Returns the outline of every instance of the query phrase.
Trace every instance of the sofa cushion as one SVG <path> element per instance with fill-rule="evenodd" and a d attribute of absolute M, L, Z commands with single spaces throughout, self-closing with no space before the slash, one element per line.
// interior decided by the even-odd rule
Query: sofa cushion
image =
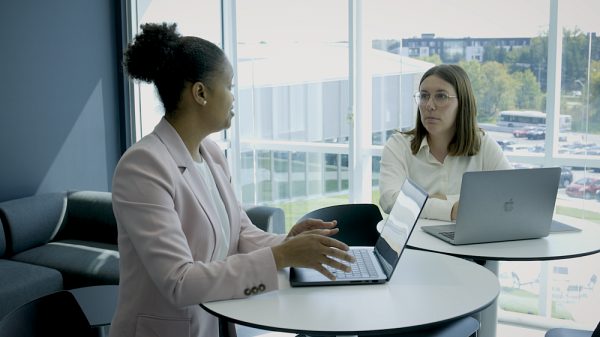
<path fill-rule="evenodd" d="M 60 272 L 49 268 L 23 263 L 8 260 L 0 259 L 0 320 L 13 310 L 26 303 L 39 297 L 52 293 L 63 290 L 63 279 Z"/>
<path fill-rule="evenodd" d="M 0 257 L 2 257 L 6 251 L 6 243 L 4 230 L 1 219 L 0 220 Z"/>
<path fill-rule="evenodd" d="M 45 244 L 51 240 L 60 227 L 63 221 L 66 208 L 66 192 L 55 193 L 39 195 L 0 203 L 0 218 L 5 228 L 6 234 L 6 255 L 11 256 L 31 248 Z"/>
<path fill-rule="evenodd" d="M 64 289 L 68 290 L 81 287 L 97 285 L 115 285 L 119 283 L 119 253 L 117 250 L 117 245 L 79 240 L 62 240 L 64 241 L 52 242 L 40 247 L 33 248 L 15 255 L 11 259 L 14 261 L 23 262 L 55 269 L 62 273 L 63 279 Z"/>
<path fill-rule="evenodd" d="M 67 214 L 66 223 L 54 240 L 59 241 L 67 239 L 73 239 L 107 243 L 116 245 L 118 233 L 116 221 L 112 207 L 112 197 L 110 192 L 82 191 L 68 191 Z"/>

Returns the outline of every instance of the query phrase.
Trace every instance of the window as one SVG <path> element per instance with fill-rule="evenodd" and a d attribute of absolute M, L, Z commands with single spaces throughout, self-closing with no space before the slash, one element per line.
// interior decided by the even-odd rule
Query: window
<path fill-rule="evenodd" d="M 497 140 L 513 140 L 512 132 L 497 129 L 503 120 L 502 111 L 545 111 L 546 118 L 528 116 L 522 122 L 543 124 L 552 119 L 562 133 L 547 127 L 545 139 L 516 139 L 520 146 L 535 147 L 536 151 L 506 153 L 510 162 L 530 165 L 553 165 L 573 168 L 571 182 L 600 176 L 600 159 L 587 151 L 576 152 L 575 144 L 593 142 L 600 144 L 600 103 L 598 89 L 600 74 L 600 38 L 588 33 L 600 30 L 593 22 L 600 22 L 597 12 L 589 11 L 590 16 L 572 15 L 573 8 L 589 8 L 592 0 L 574 0 L 568 5 L 561 5 L 559 13 L 565 23 L 561 57 L 559 90 L 551 91 L 548 40 L 550 1 L 525 0 L 525 4 L 535 9 L 523 17 L 517 16 L 524 1 L 508 0 L 493 8 L 499 15 L 473 18 L 466 5 L 456 4 L 431 13 L 426 21 L 413 13 L 421 11 L 422 4 L 376 0 L 359 2 L 362 10 L 349 20 L 348 1 L 305 1 L 301 4 L 271 0 L 236 1 L 237 49 L 237 87 L 235 123 L 239 124 L 238 139 L 230 133 L 219 135 L 240 146 L 239 176 L 242 202 L 275 205 L 285 210 L 289 226 L 309 211 L 328 205 L 358 201 L 378 203 L 379 161 L 383 145 L 396 130 L 409 130 L 415 125 L 416 107 L 412 98 L 421 76 L 434 63 L 411 58 L 418 56 L 429 58 L 429 52 L 438 53 L 443 63 L 459 63 L 470 74 L 477 97 L 480 126 L 488 129 Z M 598 318 L 583 314 L 587 307 L 599 305 L 600 297 L 587 289 L 576 294 L 568 291 L 570 286 L 588 284 L 594 275 L 600 274 L 598 256 L 545 262 L 503 262 L 500 266 L 500 281 L 503 287 L 499 303 L 501 320 L 513 303 L 527 303 L 515 311 L 588 323 Z M 179 0 L 153 0 L 136 3 L 134 28 L 143 22 L 178 22 L 182 34 L 200 36 L 222 45 L 221 1 L 209 0 L 209 15 L 203 1 L 202 20 L 198 20 L 199 5 L 194 2 Z M 152 86 L 136 85 L 137 138 L 150 132 L 162 114 Z M 557 197 L 556 212 L 600 222 L 600 203 L 594 199 L 571 198 L 562 186 Z M 434 33 L 447 38 L 434 41 L 412 40 L 405 45 L 405 57 L 391 51 L 393 44 L 425 33 Z M 524 282 L 532 281 L 533 287 L 512 293 L 513 272 Z M 522 44 L 523 48 L 500 48 L 502 38 Z M 544 295 L 554 301 L 555 311 L 542 311 Z M 350 69 L 350 56 L 362 59 L 364 69 Z M 466 36 L 481 39 L 473 42 L 473 54 L 467 53 Z M 459 22 L 478 22 L 468 25 L 446 25 L 449 15 Z M 363 50 L 352 49 L 353 38 L 363 41 Z M 359 19 L 363 31 L 349 35 Z M 550 111 L 549 103 L 559 93 L 555 110 Z M 523 24 L 505 25 L 508 16 Z M 351 143 L 360 148 L 358 154 L 350 153 Z M 547 275 L 545 289 L 540 282 L 540 275 Z M 365 192 L 364 185 L 373 186 Z M 592 53 L 589 58 L 590 38 Z"/>
<path fill-rule="evenodd" d="M 222 47 L 221 42 L 221 5 L 219 0 L 208 0 L 201 3 L 187 0 L 151 0 L 147 1 L 133 1 L 132 5 L 133 11 L 131 20 L 133 36 L 138 33 L 140 25 L 147 23 L 165 22 L 178 24 L 178 31 L 185 36 L 197 36 L 208 40 Z M 135 84 L 134 94 L 135 100 L 135 139 L 138 140 L 152 132 L 155 126 L 164 115 L 164 109 L 153 84 L 141 82 Z M 204 12 L 203 20 L 197 20 L 194 15 L 199 12 Z M 212 138 L 220 138 L 218 134 Z"/>

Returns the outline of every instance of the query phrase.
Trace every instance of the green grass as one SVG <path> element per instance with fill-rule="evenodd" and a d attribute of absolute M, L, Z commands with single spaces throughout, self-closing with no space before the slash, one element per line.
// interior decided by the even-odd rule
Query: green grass
<path fill-rule="evenodd" d="M 306 214 L 312 211 L 322 208 L 336 205 L 347 204 L 349 200 L 349 194 L 340 194 L 342 195 L 329 196 L 311 199 L 304 199 L 291 202 L 276 203 L 268 204 L 268 206 L 278 207 L 284 210 L 286 219 L 286 232 L 288 232 L 299 219 Z M 379 190 L 373 190 L 372 195 L 372 204 L 379 205 Z"/>
<path fill-rule="evenodd" d="M 582 218 L 582 210 L 577 208 L 568 207 L 564 206 L 556 205 L 556 214 L 564 215 L 576 218 Z M 583 210 L 583 218 L 587 220 L 595 223 L 600 224 L 600 213 L 595 212 L 587 210 Z"/>
<path fill-rule="evenodd" d="M 498 300 L 498 304 L 503 310 L 520 313 L 536 315 L 538 314 L 538 309 L 539 295 L 520 289 L 502 286 Z M 575 320 L 569 310 L 556 301 L 552 301 L 552 318 L 564 319 L 569 320 Z"/>

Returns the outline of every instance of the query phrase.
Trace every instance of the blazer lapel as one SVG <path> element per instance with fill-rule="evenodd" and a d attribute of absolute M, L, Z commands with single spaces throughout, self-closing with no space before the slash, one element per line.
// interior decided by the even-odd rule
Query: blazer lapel
<path fill-rule="evenodd" d="M 215 243 L 212 259 L 218 250 L 216 248 L 222 244 L 221 226 L 219 217 L 217 211 L 213 205 L 213 202 L 207 187 L 196 168 L 192 158 L 179 135 L 167 120 L 163 117 L 159 123 L 155 128 L 154 131 L 164 144 L 172 156 L 175 162 L 179 167 L 183 177 L 186 181 L 196 197 L 200 206 L 207 215 L 213 228 Z"/>

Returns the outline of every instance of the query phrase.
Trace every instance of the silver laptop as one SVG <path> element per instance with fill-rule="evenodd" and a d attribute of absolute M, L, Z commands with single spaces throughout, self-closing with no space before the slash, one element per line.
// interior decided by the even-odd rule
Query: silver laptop
<path fill-rule="evenodd" d="M 539 238 L 549 236 L 561 172 L 561 168 L 557 167 L 543 168 L 467 172 L 463 176 L 456 225 L 423 226 L 422 230 L 452 244 L 457 245 Z"/>
<path fill-rule="evenodd" d="M 404 182 L 400 192 L 390 213 L 384 224 L 380 235 L 374 247 L 351 247 L 348 253 L 354 255 L 357 262 L 353 264 L 337 259 L 341 262 L 352 267 L 352 272 L 348 273 L 326 266 L 336 276 L 336 280 L 332 281 L 313 269 L 301 268 L 290 268 L 290 286 L 351 285 L 384 283 L 390 280 L 405 247 L 428 197 L 428 193 L 408 178 Z"/>

